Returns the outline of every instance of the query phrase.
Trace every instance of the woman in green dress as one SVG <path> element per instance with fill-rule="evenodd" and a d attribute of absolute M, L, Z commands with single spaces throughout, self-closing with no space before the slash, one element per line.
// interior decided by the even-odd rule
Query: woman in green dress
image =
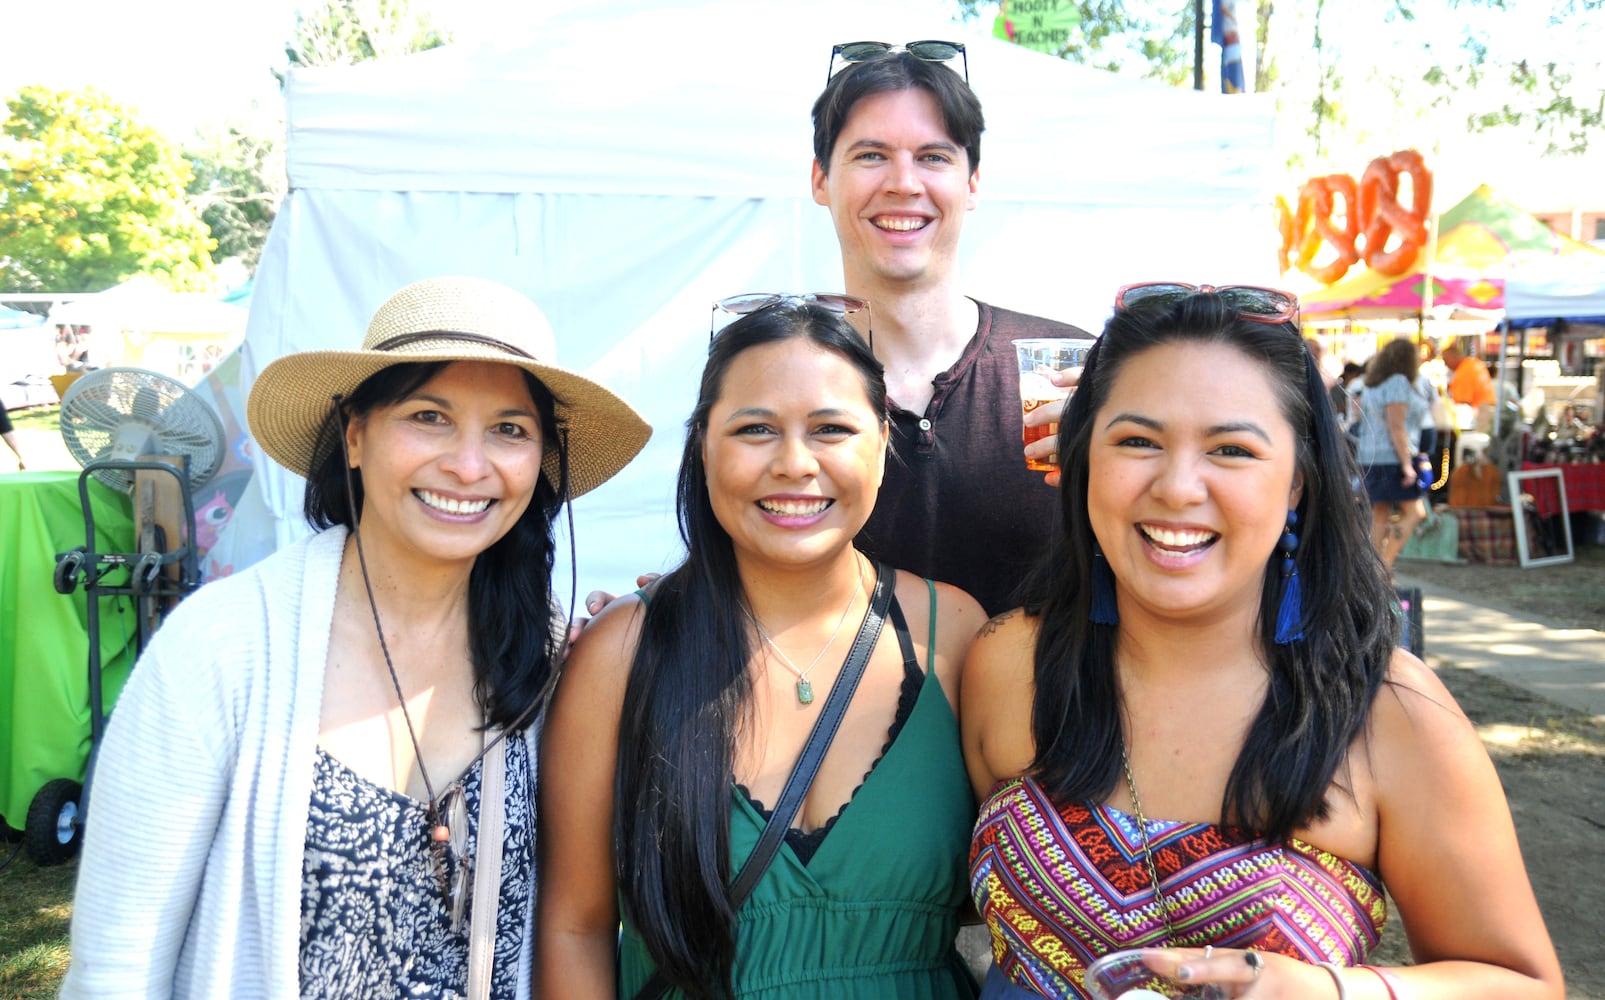
<path fill-rule="evenodd" d="M 680 468 L 678 507 L 687 556 L 681 565 L 635 597 L 616 601 L 593 621 L 569 657 L 547 720 L 541 778 L 543 873 L 539 939 L 545 996 L 582 997 L 972 997 L 976 988 L 951 945 L 964 902 L 964 865 L 974 806 L 959 750 L 956 714 L 960 665 L 984 614 L 964 592 L 871 563 L 851 543 L 873 508 L 886 460 L 888 406 L 882 367 L 841 313 L 864 305 L 840 296 L 777 297 L 723 329 L 712 343 Z M 732 906 L 730 882 L 752 850 L 852 647 L 880 579 L 895 595 L 844 716 L 778 852 L 748 897 Z"/>

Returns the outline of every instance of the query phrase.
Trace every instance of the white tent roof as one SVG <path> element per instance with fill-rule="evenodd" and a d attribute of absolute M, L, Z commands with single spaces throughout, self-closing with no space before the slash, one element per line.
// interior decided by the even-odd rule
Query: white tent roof
<path fill-rule="evenodd" d="M 785 5 L 738 0 L 671 5 L 639 0 L 560 12 L 540 27 L 539 36 L 483 50 L 450 46 L 406 58 L 335 69 L 297 71 L 287 89 L 292 131 L 288 160 L 291 187 L 789 198 L 806 197 L 811 103 L 824 83 L 832 43 L 851 38 L 953 37 L 966 29 L 933 15 L 933 5 L 883 0 Z M 1257 199 L 1265 186 L 1270 122 L 1269 99 L 1200 93 L 1125 79 L 987 38 L 968 38 L 969 76 L 989 115 L 983 159 L 986 198 L 1103 205 Z"/>
<path fill-rule="evenodd" d="M 1197 93 L 1119 78 L 979 36 L 942 19 L 933 4 L 888 0 L 782 4 L 729 0 L 676 4 L 623 0 L 555 12 L 529 37 L 482 48 L 448 47 L 387 62 L 292 72 L 286 88 L 290 187 L 258 270 L 246 346 L 246 380 L 273 358 L 295 350 L 357 345 L 372 310 L 400 285 L 433 274 L 473 273 L 519 287 L 539 303 L 558 332 L 560 361 L 600 379 L 637 406 L 657 430 L 643 457 L 576 507 L 581 589 L 625 587 L 637 572 L 671 566 L 680 551 L 672 514 L 674 472 L 705 349 L 709 302 L 742 290 L 839 290 L 840 260 L 828 215 L 810 196 L 811 106 L 825 80 L 830 46 L 843 40 L 946 38 L 967 42 L 970 78 L 989 115 L 981 162 L 980 206 L 966 221 L 961 253 L 965 289 L 980 299 L 1099 328 L 1119 284 L 1142 279 L 1273 283 L 1271 106 L 1266 98 Z M 300 482 L 275 467 L 263 479 L 281 541 L 300 532 Z"/>
<path fill-rule="evenodd" d="M 198 334 L 238 334 L 246 328 L 247 310 L 203 293 L 172 292 L 161 287 L 148 277 L 136 277 L 110 289 L 54 306 L 48 314 L 51 324 L 85 324 L 100 327 L 113 334 L 122 330 L 146 333 Z"/>
<path fill-rule="evenodd" d="M 1510 324 L 1515 327 L 1546 325 L 1556 319 L 1605 323 L 1605 254 L 1585 253 L 1545 258 L 1519 266 L 1507 277 L 1505 285 L 1505 311 Z"/>

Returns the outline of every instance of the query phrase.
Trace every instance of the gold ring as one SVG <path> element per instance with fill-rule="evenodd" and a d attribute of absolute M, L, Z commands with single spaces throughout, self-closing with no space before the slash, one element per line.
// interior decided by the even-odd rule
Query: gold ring
<path fill-rule="evenodd" d="M 1263 959 L 1257 951 L 1249 950 L 1244 953 L 1244 961 L 1249 966 L 1252 971 L 1252 981 L 1257 981 L 1261 973 L 1264 964 Z"/>

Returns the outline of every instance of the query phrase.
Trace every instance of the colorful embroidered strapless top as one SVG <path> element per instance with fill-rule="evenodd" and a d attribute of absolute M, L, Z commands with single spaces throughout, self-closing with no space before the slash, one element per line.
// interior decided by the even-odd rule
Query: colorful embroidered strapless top
<path fill-rule="evenodd" d="M 1352 965 L 1364 962 L 1386 923 L 1386 904 L 1379 880 L 1365 868 L 1297 840 L 1276 846 L 1241 829 L 1210 824 L 1149 820 L 1147 833 L 1161 885 L 1169 902 L 1177 940 L 1168 942 L 1164 917 L 1146 862 L 1136 818 L 1108 807 L 1079 802 L 1056 806 L 1032 778 L 1019 778 L 997 785 L 981 808 L 970 849 L 971 893 L 991 935 L 995 963 L 1010 982 L 1050 997 L 1086 998 L 1082 985 L 1086 967 L 1103 954 L 1120 949 L 1174 945 L 1255 948 L 1313 961 Z"/>

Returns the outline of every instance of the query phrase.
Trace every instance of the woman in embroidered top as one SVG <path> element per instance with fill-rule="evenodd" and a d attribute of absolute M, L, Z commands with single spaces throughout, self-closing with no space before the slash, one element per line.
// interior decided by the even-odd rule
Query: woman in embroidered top
<path fill-rule="evenodd" d="M 1086 966 L 1110 951 L 1143 948 L 1150 969 L 1228 998 L 1561 998 L 1561 973 L 1526 875 L 1500 784 L 1476 733 L 1432 672 L 1399 648 L 1391 592 L 1350 489 L 1354 467 L 1297 329 L 1296 298 L 1275 290 L 1155 284 L 1126 287 L 1079 381 L 1060 431 L 1062 525 L 1025 608 L 996 618 L 973 646 L 963 674 L 965 759 L 983 804 L 971 847 L 972 891 L 992 936 L 995 961 L 983 997 L 1088 997 Z M 1384 971 L 1361 967 L 1385 922 L 1384 884 L 1401 910 L 1417 965 Z"/>
<path fill-rule="evenodd" d="M 976 989 L 951 945 L 965 896 L 963 866 L 975 806 L 964 772 L 954 711 L 963 656 L 984 614 L 968 594 L 869 562 L 851 544 L 875 503 L 886 457 L 888 401 L 881 366 L 840 313 L 865 307 L 846 296 L 743 296 L 720 305 L 746 313 L 713 340 L 683 454 L 677 497 L 686 561 L 643 593 L 613 603 L 591 623 L 563 668 L 544 740 L 542 799 L 544 891 L 539 914 L 543 986 L 552 997 L 970 998 Z M 783 792 L 812 727 L 843 697 L 846 711 L 812 782 L 791 821 Z"/>
<path fill-rule="evenodd" d="M 277 359 L 258 376 L 247 408 L 253 434 L 269 457 L 307 478 L 306 515 L 321 532 L 189 597 L 168 620 L 135 668 L 110 723 L 94 780 L 64 996 L 528 997 L 530 989 L 535 873 L 535 750 L 540 708 L 563 630 L 551 593 L 554 519 L 565 500 L 599 485 L 638 453 L 650 430 L 628 406 L 603 387 L 555 366 L 553 333 L 536 306 L 514 290 L 477 278 L 435 278 L 397 291 L 374 315 L 361 351 L 311 351 Z"/>

